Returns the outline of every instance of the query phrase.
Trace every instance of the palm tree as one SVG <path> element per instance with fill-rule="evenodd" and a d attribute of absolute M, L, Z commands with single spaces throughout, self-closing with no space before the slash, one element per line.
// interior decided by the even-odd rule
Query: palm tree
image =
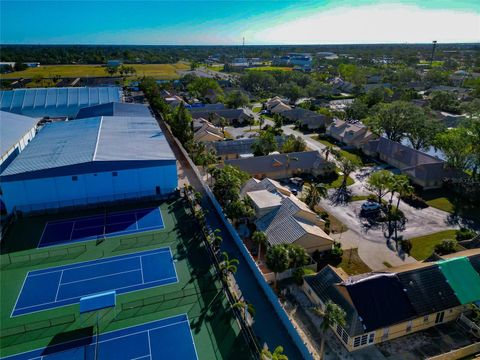
<path fill-rule="evenodd" d="M 346 189 L 347 185 L 347 180 L 350 174 L 359 168 L 361 164 L 360 163 L 356 158 L 347 158 L 343 156 L 342 156 L 338 159 L 339 161 L 338 165 L 340 170 L 343 174 L 343 178 L 341 186 L 341 189 Z"/>
<path fill-rule="evenodd" d="M 237 265 L 239 264 L 239 260 L 234 258 L 230 259 L 228 254 L 227 252 L 223 252 L 223 260 L 221 264 L 220 265 L 221 274 L 225 280 L 228 276 L 230 274 L 234 275 L 236 273 L 237 269 Z"/>
<path fill-rule="evenodd" d="M 305 197 L 305 201 L 306 203 L 312 211 L 315 211 L 315 206 L 319 203 L 321 199 L 326 197 L 327 195 L 328 190 L 326 186 L 322 183 L 310 183 L 308 187 L 307 192 Z"/>
<path fill-rule="evenodd" d="M 258 262 L 260 262 L 261 256 L 261 248 L 262 246 L 266 246 L 268 244 L 268 240 L 266 234 L 263 232 L 259 231 L 255 231 L 252 236 L 252 240 L 254 243 L 258 245 L 258 252 L 257 256 L 258 258 Z"/>
<path fill-rule="evenodd" d="M 396 176 L 396 181 L 395 179 L 396 186 L 396 190 L 398 194 L 396 209 L 397 216 L 395 218 L 395 239 L 397 239 L 397 227 L 398 214 L 401 197 L 405 196 L 410 195 L 414 192 L 414 188 L 410 184 L 408 177 L 404 175 L 399 175 L 401 176 Z"/>
<path fill-rule="evenodd" d="M 334 155 L 334 156 L 338 154 L 338 153 L 335 149 L 333 145 L 326 145 L 324 149 L 322 151 L 325 155 L 325 159 L 327 162 L 330 154 Z"/>
<path fill-rule="evenodd" d="M 344 310 L 338 305 L 334 303 L 330 300 L 328 300 L 325 305 L 324 309 L 316 308 L 315 310 L 318 315 L 322 316 L 323 320 L 320 326 L 321 330 L 323 334 L 321 341 L 320 355 L 323 360 L 324 357 L 325 336 L 331 326 L 332 327 L 336 324 L 341 326 L 345 326 L 346 322 L 346 314 Z"/>
<path fill-rule="evenodd" d="M 280 245 L 276 245 L 271 247 L 267 250 L 266 257 L 266 264 L 269 269 L 274 272 L 274 287 L 276 290 L 277 284 L 277 277 L 278 273 L 284 272 L 288 269 L 290 262 L 289 254 L 287 250 L 284 246 Z"/>
<path fill-rule="evenodd" d="M 263 348 L 261 355 L 261 360 L 288 360 L 288 357 L 284 354 L 283 353 L 284 350 L 282 346 L 277 346 L 272 354 L 267 348 Z"/>
<path fill-rule="evenodd" d="M 218 229 L 215 229 L 211 235 L 211 243 L 214 249 L 215 250 L 219 249 L 221 244 L 223 241 L 223 239 L 221 235 L 221 230 L 217 228 Z"/>
<path fill-rule="evenodd" d="M 253 304 L 245 302 L 244 300 L 239 300 L 231 306 L 234 308 L 239 309 L 240 309 L 242 313 L 243 318 L 246 319 L 247 319 L 247 311 L 250 316 L 253 320 L 253 318 L 255 314 L 255 308 L 253 305 Z"/>

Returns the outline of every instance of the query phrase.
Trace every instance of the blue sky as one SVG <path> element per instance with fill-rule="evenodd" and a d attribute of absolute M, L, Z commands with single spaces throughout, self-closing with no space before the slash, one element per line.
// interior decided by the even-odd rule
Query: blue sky
<path fill-rule="evenodd" d="M 86 0 L 82 1 L 0 0 L 0 43 L 45 44 L 213 44 L 240 44 L 244 36 L 247 44 L 290 44 L 373 43 L 404 43 L 437 41 L 442 42 L 480 42 L 480 1 L 460 0 L 394 1 L 348 0 L 286 1 L 121 1 L 106 0 L 100 1 Z"/>

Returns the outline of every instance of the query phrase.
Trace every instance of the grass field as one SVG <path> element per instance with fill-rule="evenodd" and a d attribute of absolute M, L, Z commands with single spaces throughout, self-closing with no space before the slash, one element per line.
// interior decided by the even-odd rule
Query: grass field
<path fill-rule="evenodd" d="M 447 230 L 427 235 L 410 239 L 412 244 L 412 248 L 410 254 L 413 257 L 418 260 L 423 260 L 430 256 L 433 253 L 435 245 L 436 245 L 447 239 L 455 239 L 456 230 Z"/>
<path fill-rule="evenodd" d="M 245 70 L 252 71 L 291 71 L 294 69 L 290 67 L 286 67 L 268 66 L 264 66 L 262 67 L 256 67 L 248 68 Z"/>
<path fill-rule="evenodd" d="M 344 250 L 341 263 L 337 266 L 344 270 L 347 274 L 352 275 L 356 275 L 366 273 L 372 271 L 363 261 L 358 254 L 358 249 L 354 249 Z"/>
<path fill-rule="evenodd" d="M 106 72 L 104 66 L 100 65 L 46 65 L 36 68 L 30 68 L 23 71 L 4 74 L 0 74 L 0 79 L 21 78 L 32 78 L 36 76 L 46 77 L 61 76 L 62 78 L 69 77 L 84 77 L 109 76 Z M 172 79 L 176 79 L 180 77 L 176 70 L 186 70 L 190 69 L 190 65 L 180 62 L 175 64 L 139 64 L 127 65 L 134 67 L 137 72 L 137 76 L 147 76 L 159 79 L 164 79 L 168 80 Z"/>
<path fill-rule="evenodd" d="M 100 211 L 94 210 L 57 215 L 41 216 L 21 219 L 16 222 L 2 241 L 0 299 L 0 357 L 45 346 L 79 337 L 92 329 L 94 316 L 90 318 L 79 317 L 77 304 L 10 318 L 11 312 L 28 271 L 81 262 L 164 247 L 170 247 L 175 261 L 178 283 L 118 295 L 114 318 L 113 311 L 100 321 L 101 332 L 118 329 L 184 313 L 188 316 L 199 359 L 248 359 L 248 350 L 222 290 L 221 284 L 216 276 L 193 219 L 180 198 L 160 204 L 166 229 L 153 232 L 145 232 L 127 236 L 110 238 L 98 244 L 94 241 L 41 249 L 36 249 L 46 221 L 96 214 Z M 108 211 L 124 210 L 131 208 L 142 208 L 158 204 L 147 203 L 114 208 Z"/>

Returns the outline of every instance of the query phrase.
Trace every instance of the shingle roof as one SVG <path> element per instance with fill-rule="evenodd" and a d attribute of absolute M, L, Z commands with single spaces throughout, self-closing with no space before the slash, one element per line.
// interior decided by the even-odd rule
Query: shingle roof
<path fill-rule="evenodd" d="M 28 132 L 35 127 L 39 120 L 39 119 L 24 116 L 2 111 L 0 111 L 0 155 L 4 154 L 11 148 Z"/>
<path fill-rule="evenodd" d="M 336 274 L 333 268 L 326 266 L 318 274 L 311 276 L 307 276 L 304 278 L 307 283 L 324 304 L 329 300 L 330 300 L 340 306 L 346 313 L 346 331 L 351 336 L 362 334 L 364 330 L 363 326 L 356 310 L 337 289 L 334 285 L 340 283 L 344 280 Z"/>
<path fill-rule="evenodd" d="M 16 159 L 9 165 L 1 175 L 6 176 L 33 172 L 97 161 L 173 160 L 175 158 L 168 144 L 155 119 L 151 118 L 129 117 L 99 117 L 47 124 Z"/>
<path fill-rule="evenodd" d="M 263 156 L 259 156 L 242 159 L 225 160 L 225 164 L 239 167 L 242 170 L 252 174 L 274 172 L 282 171 L 289 167 L 293 169 L 297 169 L 306 170 L 316 168 L 321 168 L 328 165 L 324 158 L 320 155 L 318 151 L 309 151 L 305 152 L 299 152 L 287 154 L 275 154 Z"/>
<path fill-rule="evenodd" d="M 437 266 L 431 266 L 411 271 L 401 272 L 397 274 L 400 281 L 406 291 L 406 294 L 415 310 L 418 315 L 425 315 L 434 313 L 445 309 L 454 307 L 460 304 L 448 282 Z"/>
<path fill-rule="evenodd" d="M 252 147 L 253 143 L 257 140 L 254 138 L 246 138 L 248 139 L 243 139 L 223 141 L 219 142 L 210 143 L 209 146 L 214 148 L 217 154 L 217 155 L 240 154 L 250 154 L 253 152 Z M 281 136 L 276 137 L 278 147 L 282 146 L 285 140 L 285 138 Z"/>
<path fill-rule="evenodd" d="M 75 87 L 67 88 L 42 88 L 20 89 L 5 91 L 0 91 L 0 105 L 1 110 L 34 117 L 41 117 L 48 116 L 52 117 L 63 116 L 74 117 L 78 112 L 80 108 L 106 103 L 120 101 L 121 97 L 121 91 L 119 87 L 93 87 L 85 88 Z"/>
<path fill-rule="evenodd" d="M 212 115 L 215 116 L 223 117 L 227 119 L 233 120 L 245 117 L 245 116 L 252 117 L 254 115 L 244 109 L 211 109 L 195 108 L 191 108 L 187 110 L 189 110 L 193 118 L 197 118 L 201 117 L 207 119 Z"/>
<path fill-rule="evenodd" d="M 80 109 L 75 119 L 80 119 L 101 116 L 119 116 L 142 117 L 150 117 L 151 115 L 149 110 L 147 106 L 142 104 L 125 103 L 113 102 L 103 104 L 87 107 Z"/>
<path fill-rule="evenodd" d="M 401 284 L 396 274 L 388 274 L 373 274 L 357 281 L 351 281 L 347 280 L 343 284 L 346 288 L 353 303 L 365 327 L 366 331 L 370 331 L 397 323 L 416 317 L 416 314 L 413 307 L 405 293 Z"/>

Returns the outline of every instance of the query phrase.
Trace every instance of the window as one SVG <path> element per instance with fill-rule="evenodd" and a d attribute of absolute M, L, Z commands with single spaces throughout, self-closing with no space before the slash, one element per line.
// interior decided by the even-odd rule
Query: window
<path fill-rule="evenodd" d="M 361 345 L 363 345 L 367 344 L 368 336 L 368 334 L 364 334 L 366 335 L 362 335 L 361 340 Z"/>
<path fill-rule="evenodd" d="M 113 173 L 112 171 L 112 176 L 114 177 L 118 176 L 118 172 L 114 171 Z"/>
<path fill-rule="evenodd" d="M 370 333 L 368 339 L 368 344 L 372 344 L 374 341 L 375 337 L 375 333 Z"/>
<path fill-rule="evenodd" d="M 78 177 L 76 176 L 72 176 L 72 181 L 77 181 L 78 179 Z"/>
<path fill-rule="evenodd" d="M 348 344 L 348 334 L 342 329 L 343 330 L 342 333 L 342 341 L 346 344 Z"/>
<path fill-rule="evenodd" d="M 389 328 L 384 328 L 382 338 L 383 340 L 387 340 L 389 335 Z"/>
<path fill-rule="evenodd" d="M 354 342 L 353 346 L 356 347 L 358 347 L 360 344 L 361 337 L 359 336 L 354 338 Z"/>
<path fill-rule="evenodd" d="M 429 315 L 425 315 L 423 319 L 424 323 L 428 322 L 429 319 Z"/>
<path fill-rule="evenodd" d="M 440 312 L 436 314 L 435 324 L 438 324 L 443 322 L 444 318 L 444 311 Z"/>

